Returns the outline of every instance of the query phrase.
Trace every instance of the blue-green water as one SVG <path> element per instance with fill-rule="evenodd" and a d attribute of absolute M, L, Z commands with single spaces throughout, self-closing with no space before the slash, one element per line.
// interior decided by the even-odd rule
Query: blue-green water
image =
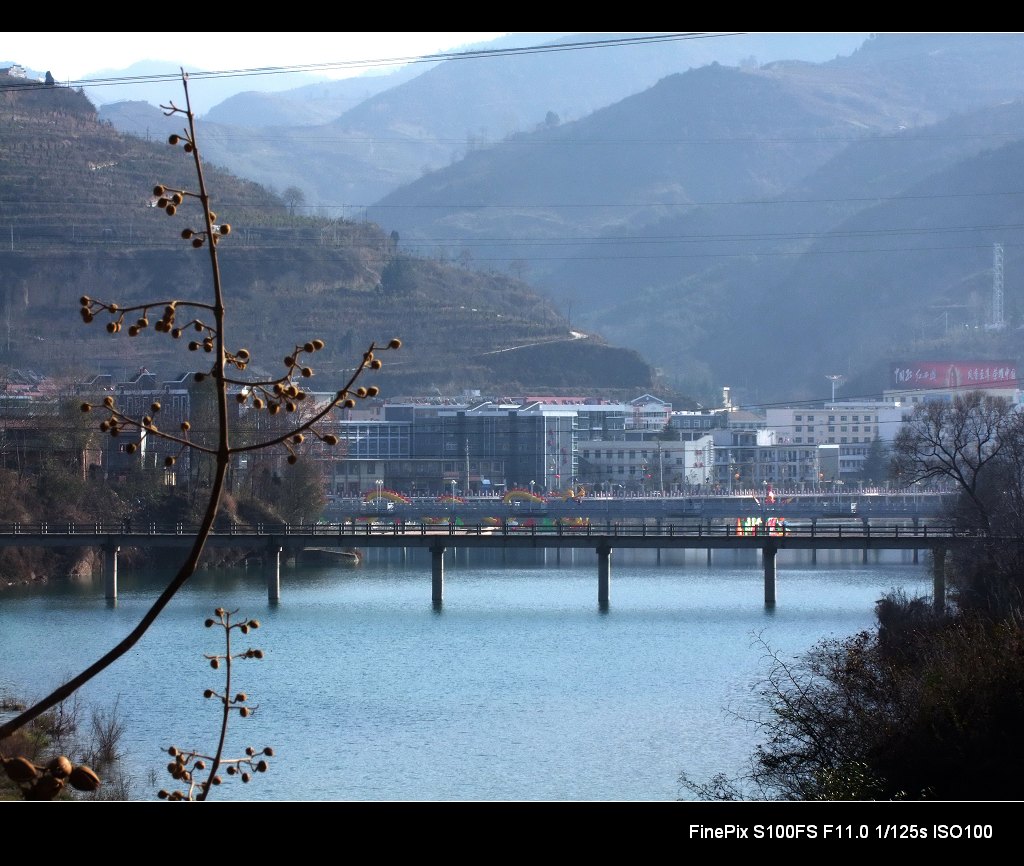
<path fill-rule="evenodd" d="M 378 801 L 668 801 L 692 796 L 678 787 L 680 771 L 698 779 L 740 771 L 758 740 L 757 728 L 739 718 L 755 718 L 761 708 L 756 689 L 767 670 L 765 645 L 786 657 L 797 656 L 822 638 L 845 636 L 872 625 L 874 601 L 894 587 L 919 596 L 931 592 L 930 569 L 896 553 L 864 565 L 857 555 L 779 553 L 776 607 L 765 609 L 762 573 L 754 554 L 720 553 L 709 567 L 703 552 L 614 552 L 610 607 L 602 612 L 597 603 L 596 558 L 592 552 L 516 554 L 448 551 L 443 609 L 431 605 L 429 553 L 370 551 L 359 568 L 284 568 L 281 603 L 270 605 L 259 569 L 199 573 L 168 607 L 139 645 L 82 691 L 89 707 L 119 706 L 127 725 L 124 762 L 135 798 L 150 799 L 160 787 L 168 787 L 166 746 L 212 748 L 220 719 L 215 704 L 202 698 L 204 688 L 223 688 L 222 672 L 212 671 L 203 654 L 222 651 L 218 630 L 202 626 L 218 605 L 262 621 L 248 643 L 265 651 L 265 659 L 238 662 L 231 691 L 244 690 L 258 709 L 251 718 L 232 721 L 228 751 L 238 755 L 246 745 L 275 747 L 270 769 L 246 786 L 232 779 L 216 790 L 216 799 Z M 106 603 L 101 580 L 0 591 L 0 691 L 36 697 L 101 654 L 134 627 L 162 584 L 155 576 L 121 571 L 119 602 Z"/>

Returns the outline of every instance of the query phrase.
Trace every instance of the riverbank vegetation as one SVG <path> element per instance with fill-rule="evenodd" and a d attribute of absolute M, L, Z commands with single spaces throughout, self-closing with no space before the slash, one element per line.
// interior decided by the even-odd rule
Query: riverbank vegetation
<path fill-rule="evenodd" d="M 921 404 L 896 440 L 892 471 L 903 483 L 938 477 L 955 482 L 961 494 L 950 518 L 977 537 L 977 544 L 945 558 L 948 599 L 909 598 L 897 590 L 882 598 L 876 605 L 877 628 L 842 639 L 823 641 L 801 659 L 787 660 L 765 647 L 770 669 L 760 689 L 764 715 L 751 721 L 764 737 L 744 775 L 702 781 L 681 775 L 681 788 L 702 799 L 860 800 L 1019 800 L 1024 743 L 1018 734 L 1024 722 L 1024 430 L 1024 416 L 1007 403 L 972 392 L 950 402 Z"/>

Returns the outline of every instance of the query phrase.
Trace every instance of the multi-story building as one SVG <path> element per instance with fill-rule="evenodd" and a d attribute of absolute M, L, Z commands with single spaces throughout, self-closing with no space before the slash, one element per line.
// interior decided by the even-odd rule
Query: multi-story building
<path fill-rule="evenodd" d="M 652 439 L 640 441 L 606 440 L 594 439 L 582 442 L 579 447 L 580 465 L 579 479 L 585 486 L 601 492 L 650 494 L 655 492 L 678 495 L 710 484 L 713 446 L 710 435 L 694 440 L 672 440 Z"/>

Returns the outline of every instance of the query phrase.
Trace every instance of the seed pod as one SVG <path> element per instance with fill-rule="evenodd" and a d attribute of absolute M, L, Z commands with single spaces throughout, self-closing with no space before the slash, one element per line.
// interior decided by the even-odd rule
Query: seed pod
<path fill-rule="evenodd" d="M 81 765 L 74 768 L 69 777 L 69 782 L 76 790 L 89 792 L 97 790 L 100 786 L 101 782 L 97 774 L 92 769 Z"/>
<path fill-rule="evenodd" d="M 180 136 L 173 134 L 169 136 L 168 141 L 170 145 L 177 145 L 180 140 Z"/>
<path fill-rule="evenodd" d="M 318 351 L 323 349 L 325 345 L 324 341 L 319 339 L 314 339 L 312 343 L 314 350 Z"/>
<path fill-rule="evenodd" d="M 53 799 L 64 787 L 64 781 L 49 775 L 44 775 L 35 782 L 26 794 L 26 799 L 37 801 L 48 801 Z"/>
<path fill-rule="evenodd" d="M 3 761 L 4 770 L 9 778 L 16 783 L 20 784 L 31 780 L 35 778 L 37 774 L 37 769 L 35 765 L 23 757 L 15 757 Z"/>
<path fill-rule="evenodd" d="M 91 404 L 87 403 L 83 403 L 80 407 L 81 411 L 85 413 L 90 412 L 92 408 Z"/>
<path fill-rule="evenodd" d="M 226 236 L 231 232 L 231 228 L 230 224 L 224 224 L 220 225 L 220 234 Z"/>
<path fill-rule="evenodd" d="M 264 754 L 268 756 L 273 756 L 274 752 L 272 748 L 270 747 L 265 747 L 263 751 Z"/>
<path fill-rule="evenodd" d="M 164 466 L 169 468 L 173 466 L 176 462 L 176 458 L 172 456 L 167 456 L 164 461 Z"/>
<path fill-rule="evenodd" d="M 161 409 L 161 405 L 158 401 L 151 404 L 150 409 L 153 414 L 158 413 Z"/>
<path fill-rule="evenodd" d="M 197 236 L 192 239 L 191 243 L 194 248 L 199 248 L 203 246 L 203 239 Z"/>
<path fill-rule="evenodd" d="M 290 454 L 287 459 L 287 462 L 291 465 L 296 464 L 298 460 L 297 456 L 293 454 Z"/>
<path fill-rule="evenodd" d="M 394 338 L 388 343 L 388 348 L 395 350 L 400 348 L 402 344 L 401 339 Z"/>
<path fill-rule="evenodd" d="M 54 758 L 47 764 L 47 770 L 54 776 L 58 778 L 65 778 L 70 775 L 73 765 L 69 759 L 65 756 L 61 755 Z"/>

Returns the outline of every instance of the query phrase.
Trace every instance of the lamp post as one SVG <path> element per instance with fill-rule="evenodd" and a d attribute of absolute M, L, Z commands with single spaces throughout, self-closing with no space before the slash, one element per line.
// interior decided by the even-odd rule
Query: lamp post
<path fill-rule="evenodd" d="M 379 515 L 380 509 L 380 504 L 382 496 L 383 480 L 377 479 L 375 482 L 377 491 L 376 504 L 376 509 Z"/>
<path fill-rule="evenodd" d="M 529 483 L 530 487 L 530 491 L 531 495 L 533 495 L 534 491 L 535 480 L 531 480 Z"/>

